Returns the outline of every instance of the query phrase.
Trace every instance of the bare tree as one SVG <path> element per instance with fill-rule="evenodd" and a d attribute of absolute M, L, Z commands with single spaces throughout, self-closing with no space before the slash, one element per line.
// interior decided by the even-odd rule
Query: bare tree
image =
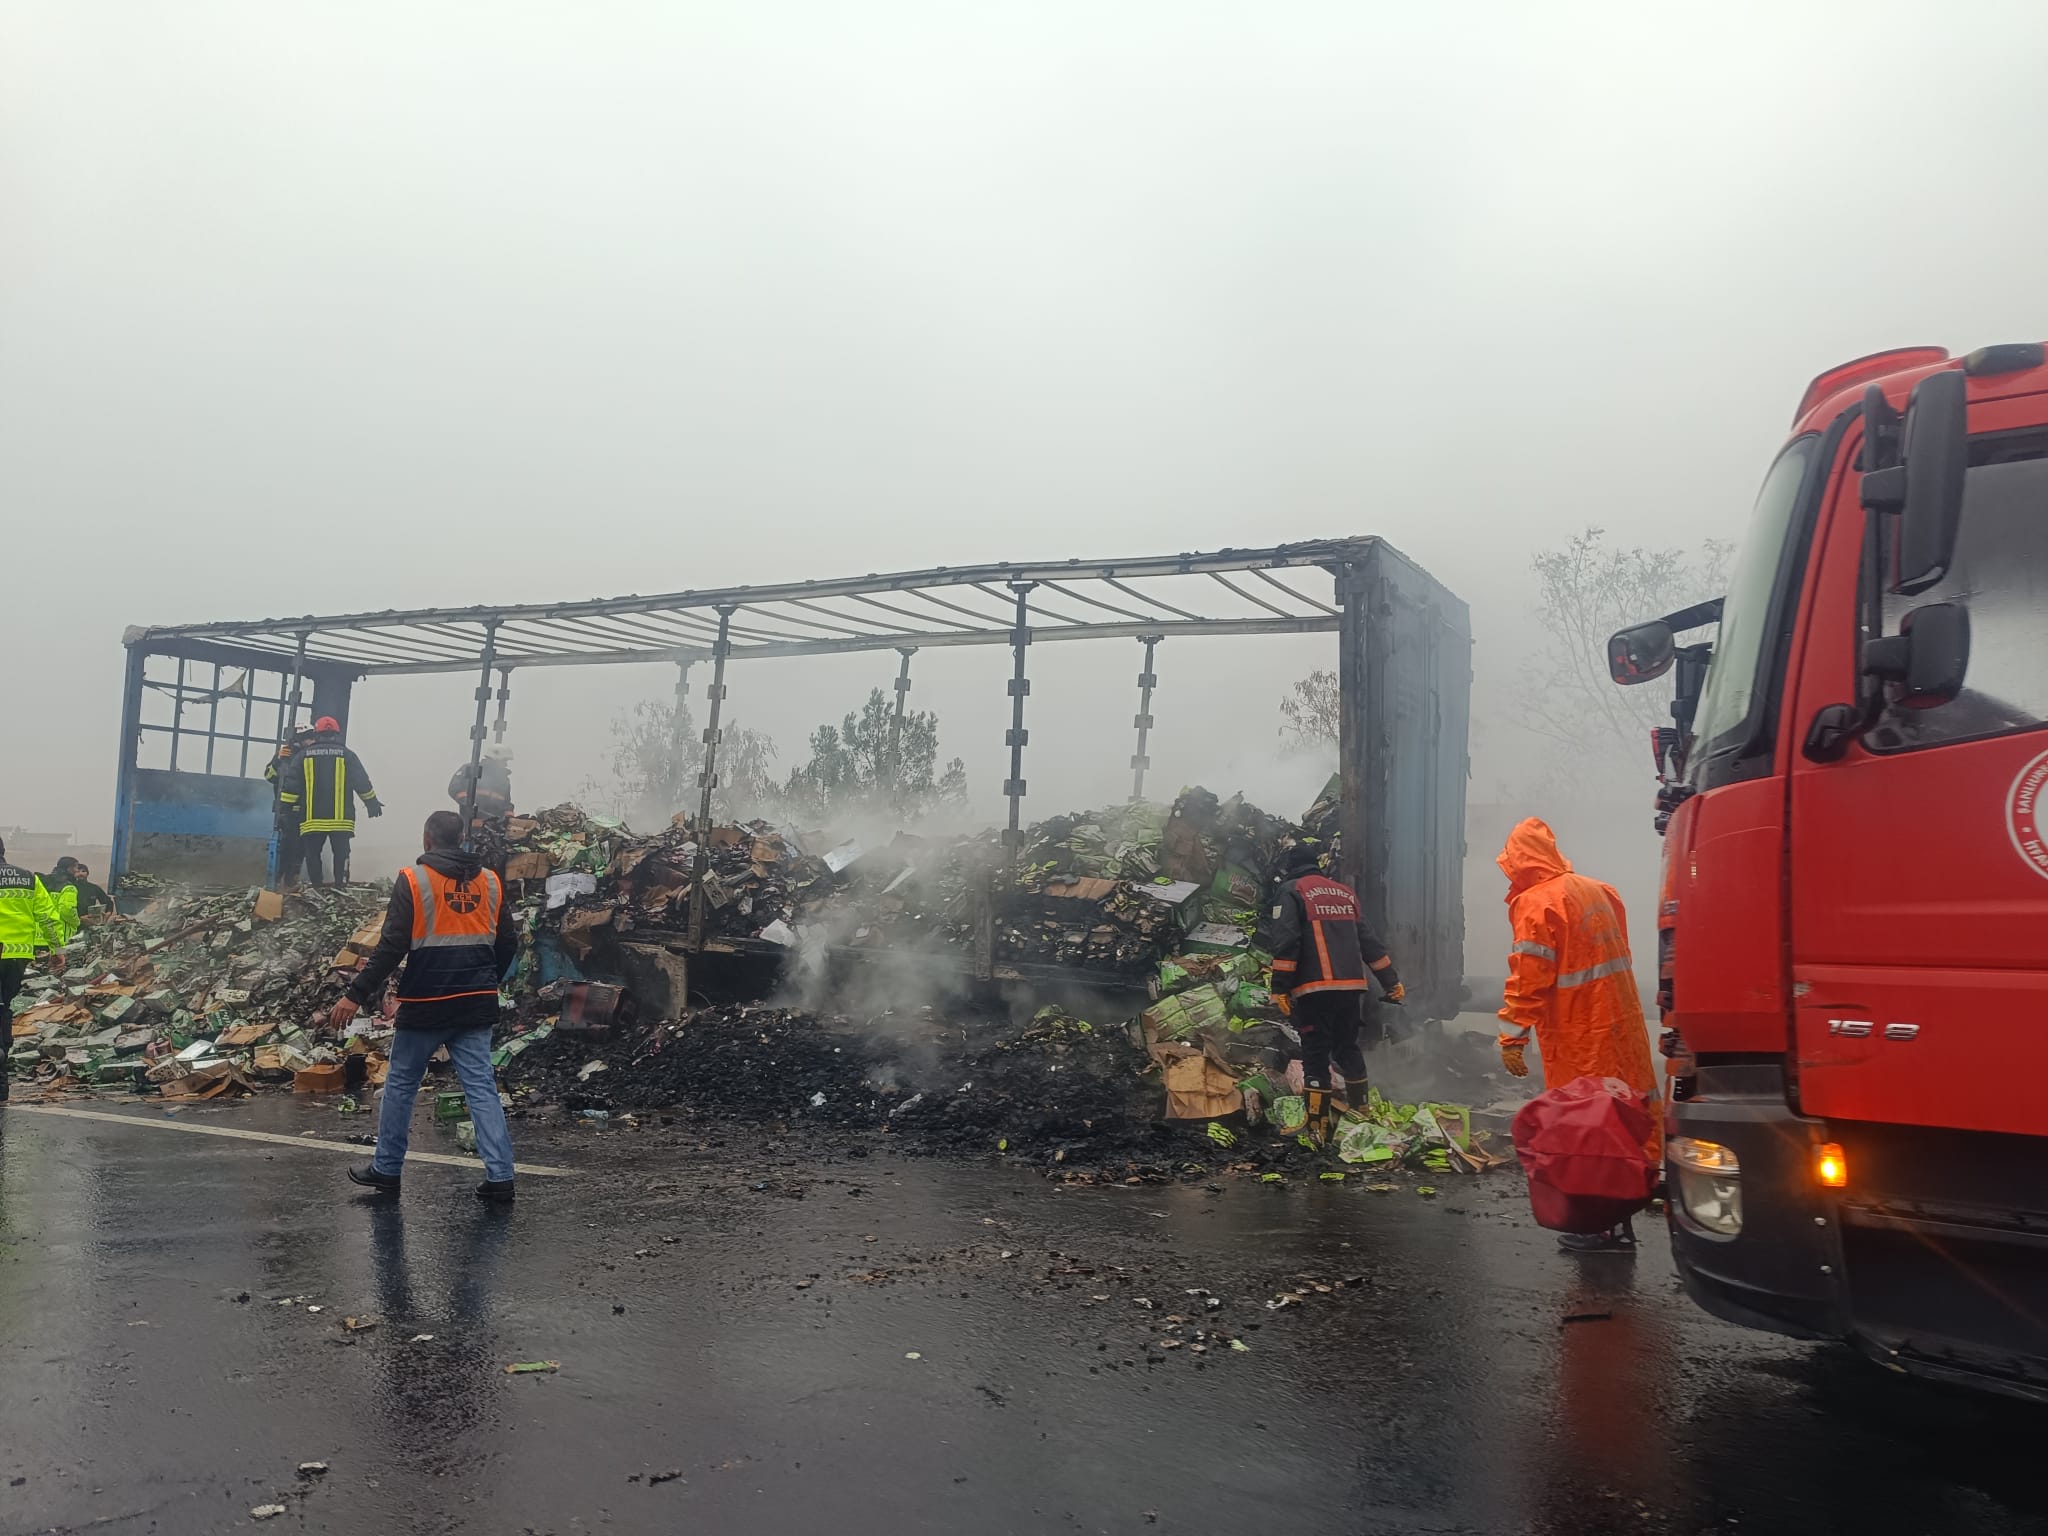
<path fill-rule="evenodd" d="M 704 744 L 689 706 L 658 700 L 644 701 L 614 721 L 611 764 L 617 785 L 609 799 L 628 819 L 645 826 L 664 822 L 680 810 L 697 811 Z M 765 733 L 737 726 L 723 727 L 716 768 L 720 782 L 713 799 L 714 815 L 761 814 L 775 806 L 778 789 L 772 766 L 778 749 Z"/>
<path fill-rule="evenodd" d="M 1292 684 L 1289 694 L 1280 701 L 1279 708 L 1282 719 L 1278 732 L 1288 752 L 1309 751 L 1338 739 L 1340 705 L 1337 673 L 1330 669 L 1318 669 Z"/>
<path fill-rule="evenodd" d="M 1536 580 L 1535 616 L 1544 637 L 1528 657 L 1516 683 L 1519 724 L 1554 744 L 1566 772 L 1626 752 L 1630 763 L 1644 758 L 1650 727 L 1670 724 L 1671 681 L 1622 689 L 1611 683 L 1606 660 L 1606 640 L 1617 631 L 1722 593 L 1733 546 L 1720 540 L 1706 540 L 1694 551 L 1609 546 L 1604 529 L 1590 526 L 1560 547 L 1537 552 L 1531 567 Z"/>

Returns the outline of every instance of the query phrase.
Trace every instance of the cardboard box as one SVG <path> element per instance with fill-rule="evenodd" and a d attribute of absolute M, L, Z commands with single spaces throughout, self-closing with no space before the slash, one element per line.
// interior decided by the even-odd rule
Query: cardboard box
<path fill-rule="evenodd" d="M 252 909 L 252 915 L 255 919 L 263 921 L 277 921 L 283 916 L 284 900 L 282 893 L 274 890 L 266 890 L 259 893 Z"/>
<path fill-rule="evenodd" d="M 338 1093 L 342 1091 L 344 1083 L 344 1067 L 337 1062 L 317 1066 L 295 1072 L 293 1080 L 293 1093 L 300 1094 Z"/>
<path fill-rule="evenodd" d="M 545 879 L 553 872 L 553 860 L 544 850 L 514 852 L 508 857 L 503 876 L 507 881 Z"/>

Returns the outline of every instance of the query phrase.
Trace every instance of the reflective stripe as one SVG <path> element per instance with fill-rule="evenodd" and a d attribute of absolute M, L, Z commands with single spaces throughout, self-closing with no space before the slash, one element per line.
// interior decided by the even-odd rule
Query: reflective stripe
<path fill-rule="evenodd" d="M 1623 955 L 1582 970 L 1560 975 L 1556 983 L 1560 989 L 1574 987 L 1599 979 L 1631 970 L 1632 962 L 1629 956 Z"/>
<path fill-rule="evenodd" d="M 434 936 L 435 900 L 432 878 L 421 878 L 413 869 L 406 869 L 405 874 L 413 886 L 416 912 L 412 948 L 418 948 Z"/>
<path fill-rule="evenodd" d="M 1534 956 L 1553 961 L 1557 959 L 1556 951 L 1551 947 L 1537 942 L 1527 940 L 1514 942 L 1509 953 Z"/>
<path fill-rule="evenodd" d="M 343 756 L 332 759 L 335 768 L 334 777 L 335 798 L 334 817 L 337 822 L 349 820 L 347 759 Z"/>
<path fill-rule="evenodd" d="M 440 947 L 481 947 L 492 943 L 491 939 L 475 933 L 461 934 L 433 934 L 414 940 L 411 945 L 412 949 Z"/>

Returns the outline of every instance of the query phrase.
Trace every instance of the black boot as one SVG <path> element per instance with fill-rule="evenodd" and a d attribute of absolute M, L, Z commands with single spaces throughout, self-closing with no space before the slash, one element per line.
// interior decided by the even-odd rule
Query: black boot
<path fill-rule="evenodd" d="M 375 1170 L 374 1164 L 366 1164 L 360 1168 L 352 1167 L 347 1170 L 348 1179 L 354 1184 L 380 1192 L 395 1195 L 400 1192 L 401 1180 L 399 1176 L 382 1174 Z"/>
<path fill-rule="evenodd" d="M 515 1180 L 495 1181 L 487 1179 L 478 1184 L 475 1189 L 476 1196 L 481 1200 L 494 1203 L 511 1203 L 515 1197 Z"/>
<path fill-rule="evenodd" d="M 1356 1079 L 1347 1078 L 1341 1091 L 1340 1118 L 1351 1119 L 1363 1117 L 1369 1105 L 1370 1089 L 1368 1081 L 1362 1076 Z"/>

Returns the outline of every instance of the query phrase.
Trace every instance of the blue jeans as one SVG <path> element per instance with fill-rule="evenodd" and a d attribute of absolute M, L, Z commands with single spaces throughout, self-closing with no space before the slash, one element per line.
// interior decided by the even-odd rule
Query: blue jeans
<path fill-rule="evenodd" d="M 473 1026 L 455 1030 L 400 1028 L 394 1034 L 382 1099 L 373 1168 L 378 1173 L 396 1177 L 402 1171 L 417 1094 L 430 1058 L 439 1046 L 446 1044 L 476 1130 L 478 1148 L 489 1180 L 501 1182 L 514 1180 L 513 1150 L 490 1056 L 492 1030 Z"/>

